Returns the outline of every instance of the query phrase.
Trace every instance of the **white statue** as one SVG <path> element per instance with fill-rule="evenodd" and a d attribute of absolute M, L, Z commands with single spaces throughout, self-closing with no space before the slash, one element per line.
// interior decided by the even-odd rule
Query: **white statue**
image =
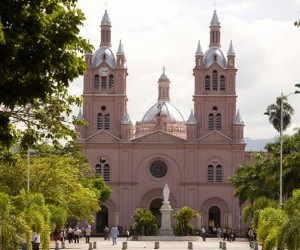
<path fill-rule="evenodd" d="M 167 184 L 165 184 L 163 191 L 164 202 L 167 203 L 168 203 L 169 200 L 170 190 Z"/>

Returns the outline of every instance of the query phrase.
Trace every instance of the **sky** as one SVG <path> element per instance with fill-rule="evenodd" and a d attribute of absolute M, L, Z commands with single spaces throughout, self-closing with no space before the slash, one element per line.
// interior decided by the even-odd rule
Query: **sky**
<path fill-rule="evenodd" d="M 253 139 L 270 139 L 279 135 L 268 121 L 268 117 L 264 113 L 268 105 L 275 102 L 281 94 L 288 95 L 297 89 L 293 86 L 300 82 L 300 27 L 296 28 L 293 23 L 300 18 L 300 0 L 149 0 L 78 0 L 78 7 L 84 12 L 86 19 L 80 33 L 82 37 L 89 40 L 96 50 L 100 43 L 100 23 L 106 8 L 112 23 L 112 49 L 116 54 L 120 40 L 122 40 L 128 68 L 127 87 L 127 94 L 128 98 L 127 109 L 133 124 L 141 119 L 146 112 L 157 100 L 157 82 L 162 72 L 162 68 L 166 67 L 166 73 L 171 82 L 170 87 L 170 95 L 171 103 L 179 109 L 186 121 L 193 107 L 192 97 L 194 90 L 193 68 L 195 64 L 195 54 L 198 42 L 200 40 L 203 52 L 207 51 L 209 44 L 209 25 L 215 8 L 221 24 L 221 45 L 226 55 L 231 39 L 235 50 L 237 73 L 236 82 L 237 106 L 245 125 L 244 136 Z M 285 133 L 292 134 L 294 129 L 300 127 L 300 95 L 289 95 L 288 100 L 295 110 L 291 126 Z M 70 90 L 71 94 L 82 95 L 83 81 L 80 77 L 75 81 Z"/>

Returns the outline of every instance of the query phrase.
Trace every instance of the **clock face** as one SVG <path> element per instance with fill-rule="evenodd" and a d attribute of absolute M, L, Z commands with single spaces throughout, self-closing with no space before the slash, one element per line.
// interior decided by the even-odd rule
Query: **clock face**
<path fill-rule="evenodd" d="M 109 69 L 105 67 L 101 67 L 99 71 L 100 75 L 103 76 L 107 76 L 109 73 Z"/>

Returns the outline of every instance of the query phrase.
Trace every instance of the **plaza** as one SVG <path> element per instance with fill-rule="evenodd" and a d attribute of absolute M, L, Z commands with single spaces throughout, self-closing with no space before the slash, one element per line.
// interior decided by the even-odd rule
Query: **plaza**
<path fill-rule="evenodd" d="M 195 241 L 159 241 L 159 249 L 168 250 L 180 250 L 189 249 L 189 242 L 192 242 L 192 249 L 211 250 L 215 250 L 220 249 L 220 242 L 224 242 L 219 238 L 207 238 L 205 242 L 199 236 L 199 239 Z M 113 246 L 111 240 L 104 240 L 103 238 L 95 237 L 89 241 L 94 245 L 96 241 L 96 248 L 92 248 L 95 249 L 107 250 L 110 249 L 123 249 L 123 242 L 126 242 L 126 238 L 119 238 L 117 244 Z M 155 241 L 135 241 L 129 240 L 127 243 L 127 249 L 139 250 L 146 249 L 155 249 Z M 237 238 L 236 241 L 230 242 L 226 241 L 226 249 L 247 250 L 251 250 L 250 244 L 247 239 L 241 238 Z M 67 241 L 65 244 L 65 249 L 72 249 L 89 250 L 89 244 L 86 244 L 84 238 L 81 238 L 79 245 L 74 243 L 69 244 Z M 55 244 L 53 241 L 51 244 L 51 249 L 55 249 Z M 261 245 L 257 249 L 262 250 Z M 61 250 L 61 243 L 60 245 L 59 245 Z"/>

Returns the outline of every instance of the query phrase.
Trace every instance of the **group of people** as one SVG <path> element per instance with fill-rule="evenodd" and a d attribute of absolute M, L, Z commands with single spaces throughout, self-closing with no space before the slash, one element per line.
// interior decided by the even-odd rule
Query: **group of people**
<path fill-rule="evenodd" d="M 223 230 L 219 227 L 211 227 L 213 228 L 209 228 L 209 234 L 215 235 L 218 237 L 216 238 L 221 238 L 223 235 L 223 240 L 226 241 L 224 240 L 231 241 L 229 242 L 235 241 L 236 235 L 235 231 L 233 229 L 229 228 L 224 228 Z M 206 239 L 206 231 L 204 227 L 203 226 L 200 230 L 200 235 L 204 242 Z"/>
<path fill-rule="evenodd" d="M 107 225 L 104 229 L 104 239 L 106 240 L 110 240 L 111 237 L 112 239 L 113 246 L 117 244 L 117 239 L 122 233 L 122 226 L 120 225 L 116 226 L 114 226 L 110 228 L 107 227 Z M 127 229 L 126 233 L 127 241 L 130 237 L 130 233 Z"/>
<path fill-rule="evenodd" d="M 69 243 L 79 243 L 80 238 L 81 238 L 84 234 L 86 243 L 89 243 L 92 230 L 90 225 L 85 226 L 87 227 L 81 229 L 78 227 L 73 228 L 70 226 L 61 230 L 59 237 L 58 238 L 54 232 L 54 239 L 55 241 L 60 240 L 63 242 L 67 239 Z"/>
<path fill-rule="evenodd" d="M 79 227 L 72 228 L 71 226 L 70 226 L 61 230 L 60 234 L 55 233 L 54 231 L 53 237 L 55 241 L 59 240 L 63 242 L 67 239 L 69 243 L 79 243 L 79 240 L 81 236 L 85 236 L 86 243 L 89 243 L 92 231 L 91 226 L 89 225 L 85 228 L 80 229 Z M 110 228 L 106 226 L 104 229 L 104 239 L 109 241 L 111 237 L 113 245 L 117 245 L 117 240 L 119 236 L 122 232 L 122 227 L 123 226 L 119 225 L 118 226 L 114 226 Z M 129 231 L 126 231 L 127 239 L 128 240 L 130 236 L 130 235 Z"/>

